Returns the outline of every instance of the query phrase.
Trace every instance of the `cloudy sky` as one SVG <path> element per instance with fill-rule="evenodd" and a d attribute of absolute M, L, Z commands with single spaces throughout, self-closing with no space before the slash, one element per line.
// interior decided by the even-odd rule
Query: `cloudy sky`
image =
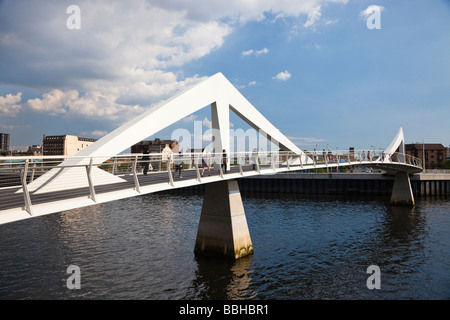
<path fill-rule="evenodd" d="M 98 138 L 111 131 L 156 103 L 218 72 L 222 72 L 251 103 L 277 127 L 303 149 L 321 148 L 328 144 L 332 149 L 386 147 L 402 125 L 408 143 L 426 141 L 450 146 L 450 2 L 446 0 L 423 1 L 347 0 L 233 0 L 226 1 L 142 0 L 124 1 L 0 0 L 0 132 L 10 133 L 13 147 L 41 144 L 43 135 L 70 134 Z M 200 121 L 207 129 L 211 112 L 206 108 L 153 137 L 168 138 L 176 128 L 192 129 L 194 121 Z M 244 122 L 232 117 L 233 127 L 246 129 Z M 79 16 L 72 9 L 72 4 L 80 9 Z M 379 16 L 374 15 L 373 4 L 379 11 Z"/>

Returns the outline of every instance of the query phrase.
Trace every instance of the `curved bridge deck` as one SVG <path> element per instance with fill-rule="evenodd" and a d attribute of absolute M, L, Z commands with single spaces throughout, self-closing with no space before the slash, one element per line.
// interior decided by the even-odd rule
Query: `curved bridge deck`
<path fill-rule="evenodd" d="M 205 161 L 205 154 L 137 154 L 81 159 L 74 157 L 59 157 L 55 156 L 19 158 L 18 157 L 4 158 L 0 163 L 0 224 L 81 207 L 167 190 L 226 180 L 236 179 L 258 175 L 267 175 L 283 172 L 351 166 L 364 166 L 381 169 L 393 173 L 400 171 L 408 173 L 422 172 L 420 159 L 400 154 L 376 154 L 369 158 L 360 152 L 352 154 L 341 152 L 323 156 L 308 152 L 303 155 L 297 155 L 290 152 L 266 152 L 257 154 L 247 153 L 239 153 L 227 155 L 227 170 L 222 164 L 224 154 L 210 154 Z M 142 172 L 148 162 L 152 167 L 146 175 Z M 202 159 L 209 164 L 210 170 L 202 168 Z M 183 162 L 181 174 L 175 169 Z M 70 159 L 76 159 L 76 164 L 70 164 Z"/>

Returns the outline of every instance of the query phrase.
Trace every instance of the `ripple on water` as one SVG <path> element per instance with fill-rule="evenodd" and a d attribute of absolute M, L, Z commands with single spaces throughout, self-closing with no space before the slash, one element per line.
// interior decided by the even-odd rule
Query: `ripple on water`
<path fill-rule="evenodd" d="M 450 298 L 450 283 L 448 275 L 450 232 L 449 200 L 419 200 L 413 210 L 391 208 L 384 202 L 375 200 L 311 199 L 288 195 L 243 195 L 245 209 L 255 254 L 234 262 L 196 257 L 193 252 L 203 198 L 198 195 L 174 195 L 161 193 L 68 211 L 0 226 L 0 299 L 446 299 Z M 81 268 L 82 290 L 68 290 L 66 286 L 67 268 L 71 263 Z M 377 264 L 381 270 L 382 290 L 368 290 L 366 285 L 368 265 Z"/>

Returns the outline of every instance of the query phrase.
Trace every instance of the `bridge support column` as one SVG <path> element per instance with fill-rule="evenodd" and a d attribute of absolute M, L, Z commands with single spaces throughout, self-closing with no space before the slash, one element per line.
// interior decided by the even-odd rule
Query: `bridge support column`
<path fill-rule="evenodd" d="M 398 171 L 395 175 L 394 183 L 391 198 L 391 204 L 396 205 L 414 205 L 414 198 L 409 177 L 408 172 Z"/>
<path fill-rule="evenodd" d="M 211 183 L 205 185 L 205 193 L 195 246 L 195 253 L 199 254 L 224 256 L 236 259 L 253 253 L 253 249 L 241 196 L 237 180 L 229 180 Z"/>

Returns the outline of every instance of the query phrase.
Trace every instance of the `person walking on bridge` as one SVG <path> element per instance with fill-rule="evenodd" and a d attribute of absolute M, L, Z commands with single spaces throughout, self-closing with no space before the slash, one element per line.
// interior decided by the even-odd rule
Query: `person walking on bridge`
<path fill-rule="evenodd" d="M 222 165 L 223 173 L 227 173 L 227 156 L 226 151 L 227 150 L 223 149 L 223 161 Z"/>
<path fill-rule="evenodd" d="M 208 169 L 208 174 L 210 177 L 210 171 L 209 160 L 209 156 L 208 152 L 205 152 L 204 156 L 202 158 L 202 171 L 201 176 L 203 177 L 205 169 Z"/>
<path fill-rule="evenodd" d="M 178 172 L 179 176 L 179 178 L 182 178 L 181 173 L 184 164 L 182 152 L 180 151 L 178 156 L 176 157 L 175 162 L 176 168 L 176 172 Z"/>

